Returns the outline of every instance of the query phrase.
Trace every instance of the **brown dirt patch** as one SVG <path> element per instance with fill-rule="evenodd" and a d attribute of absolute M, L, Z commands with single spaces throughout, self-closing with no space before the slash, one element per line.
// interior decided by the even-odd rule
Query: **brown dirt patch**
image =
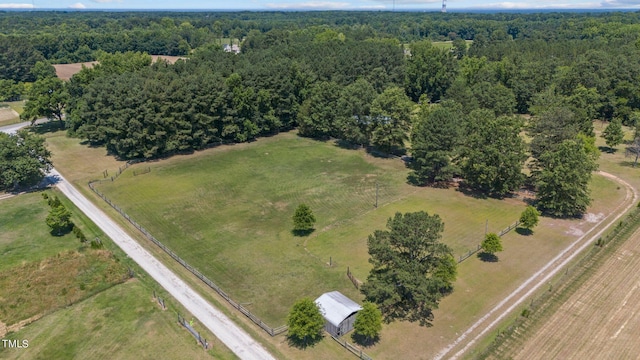
<path fill-rule="evenodd" d="M 92 68 L 95 64 L 99 63 L 96 61 L 89 62 L 66 64 L 57 64 L 53 65 L 56 71 L 56 75 L 63 80 L 68 80 L 75 74 L 82 70 L 82 67 Z M 173 65 L 177 60 L 182 59 L 187 59 L 184 57 L 177 56 L 155 55 L 151 55 L 153 63 L 160 59 L 164 60 Z"/>
<path fill-rule="evenodd" d="M 0 122 L 12 120 L 19 118 L 19 114 L 17 112 L 10 108 L 0 108 Z"/>

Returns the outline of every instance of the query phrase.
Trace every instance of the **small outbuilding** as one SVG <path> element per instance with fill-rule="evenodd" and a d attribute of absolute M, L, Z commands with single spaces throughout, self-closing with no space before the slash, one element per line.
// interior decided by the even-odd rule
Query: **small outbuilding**
<path fill-rule="evenodd" d="M 315 302 L 320 308 L 322 314 L 325 320 L 325 330 L 332 335 L 338 337 L 352 330 L 354 326 L 356 314 L 358 311 L 363 310 L 361 306 L 338 291 L 334 291 L 332 292 L 325 293 L 315 300 Z"/>

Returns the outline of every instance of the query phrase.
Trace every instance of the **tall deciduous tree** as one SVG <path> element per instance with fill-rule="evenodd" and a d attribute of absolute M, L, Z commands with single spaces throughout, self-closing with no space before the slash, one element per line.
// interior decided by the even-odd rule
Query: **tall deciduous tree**
<path fill-rule="evenodd" d="M 472 113 L 468 121 L 463 152 L 463 159 L 461 167 L 465 185 L 474 190 L 490 196 L 503 197 L 519 188 L 525 180 L 521 170 L 527 157 L 525 153 L 525 145 L 519 134 L 522 127 L 521 121 L 514 117 L 500 117 L 496 119 L 492 112 L 488 110 L 479 110 Z"/>
<path fill-rule="evenodd" d="M 428 41 L 420 41 L 410 45 L 410 56 L 407 61 L 406 66 L 406 85 L 407 93 L 414 101 L 418 101 L 423 94 L 427 94 L 430 100 L 434 102 L 443 97 L 447 89 L 455 78 L 456 72 L 456 63 L 454 55 L 447 49 L 441 49 L 434 46 Z"/>
<path fill-rule="evenodd" d="M 394 217 L 388 219 L 387 230 L 378 230 L 368 237 L 369 261 L 373 267 L 361 290 L 368 301 L 376 303 L 382 312 L 385 322 L 400 319 L 418 322 L 422 325 L 428 325 L 433 319 L 432 310 L 437 308 L 440 300 L 447 292 L 442 289 L 450 289 L 455 276 L 455 267 L 451 267 L 452 250 L 446 245 L 440 242 L 444 226 L 439 216 L 420 211 L 406 214 L 396 213 Z"/>
<path fill-rule="evenodd" d="M 382 148 L 387 151 L 391 151 L 395 147 L 400 148 L 404 148 L 404 142 L 407 138 L 410 125 L 412 105 L 411 101 L 407 98 L 402 89 L 398 87 L 392 87 L 387 89 L 374 100 L 371 106 L 372 128 L 373 126 L 372 141 L 373 144 Z"/>
<path fill-rule="evenodd" d="M 65 109 L 69 100 L 69 95 L 66 89 L 65 83 L 60 79 L 53 77 L 48 77 L 36 81 L 32 86 L 29 92 L 29 100 L 25 105 L 24 111 L 20 118 L 29 121 L 33 121 L 40 117 L 45 117 L 52 120 L 62 120 Z"/>
<path fill-rule="evenodd" d="M 354 326 L 355 335 L 364 337 L 366 343 L 370 343 L 374 339 L 378 337 L 380 332 L 382 329 L 382 313 L 374 303 L 369 302 L 365 302 L 362 307 L 364 308 L 356 315 Z"/>
<path fill-rule="evenodd" d="M 297 301 L 293 306 L 287 318 L 288 336 L 293 343 L 299 346 L 304 347 L 321 339 L 322 337 L 322 330 L 324 326 L 324 319 L 318 306 L 311 298 L 304 298 Z"/>
<path fill-rule="evenodd" d="M 622 127 L 622 121 L 618 118 L 616 118 L 610 122 L 603 132 L 602 136 L 605 140 L 608 147 L 613 148 L 621 143 L 624 137 L 624 133 Z"/>
<path fill-rule="evenodd" d="M 547 151 L 540 156 L 541 170 L 534 173 L 537 189 L 537 205 L 542 212 L 554 216 L 563 217 L 580 216 L 585 212 L 591 201 L 589 186 L 592 171 L 598 169 L 593 155 L 588 152 L 582 139 L 577 138 L 573 140 L 565 140 L 554 150 Z"/>
<path fill-rule="evenodd" d="M 0 132 L 0 189 L 9 189 L 24 186 L 29 186 L 37 184 L 51 168 L 50 153 L 46 148 L 44 138 L 37 136 L 26 131 L 19 131 L 16 135 L 10 135 Z"/>

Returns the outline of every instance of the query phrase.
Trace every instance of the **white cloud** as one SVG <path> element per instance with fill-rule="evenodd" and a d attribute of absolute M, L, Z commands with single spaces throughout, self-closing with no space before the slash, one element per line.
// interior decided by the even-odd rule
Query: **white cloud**
<path fill-rule="evenodd" d="M 76 9 L 84 9 L 87 7 L 84 4 L 80 3 L 77 3 L 70 5 L 69 8 Z"/>
<path fill-rule="evenodd" d="M 595 2 L 575 3 L 551 3 L 537 2 L 533 3 L 527 2 L 500 2 L 498 3 L 490 3 L 472 7 L 470 8 L 487 9 L 501 9 L 510 10 L 533 9 L 591 9 L 600 7 L 600 3 Z"/>
<path fill-rule="evenodd" d="M 100 3 L 110 3 L 115 2 L 120 3 L 123 1 L 121 0 L 92 0 L 93 2 Z"/>
<path fill-rule="evenodd" d="M 9 3 L 7 4 L 0 4 L 0 9 L 21 9 L 36 8 L 32 5 L 34 4 L 25 4 L 13 3 Z"/>
<path fill-rule="evenodd" d="M 343 9 L 352 7 L 350 3 L 342 2 L 320 1 L 309 1 L 311 2 L 295 3 L 270 3 L 265 5 L 270 8 L 281 9 Z"/>
<path fill-rule="evenodd" d="M 628 8 L 635 8 L 640 7 L 640 1 L 638 0 L 606 0 L 601 3 L 602 8 L 603 7 L 609 7 Z"/>
<path fill-rule="evenodd" d="M 389 4 L 395 3 L 396 5 L 409 4 L 423 4 L 440 3 L 443 1 L 441 0 L 394 0 L 396 1 L 390 0 L 373 0 L 373 1 L 386 3 Z"/>

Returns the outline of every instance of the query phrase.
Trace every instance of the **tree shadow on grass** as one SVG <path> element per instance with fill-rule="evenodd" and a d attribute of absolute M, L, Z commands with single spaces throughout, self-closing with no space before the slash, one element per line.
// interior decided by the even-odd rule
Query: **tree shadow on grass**
<path fill-rule="evenodd" d="M 534 232 L 530 229 L 521 227 L 517 227 L 515 230 L 519 235 L 528 236 L 532 235 L 533 233 Z"/>
<path fill-rule="evenodd" d="M 54 132 L 65 129 L 65 122 L 57 120 L 51 120 L 46 122 L 34 125 L 30 128 L 32 132 L 40 135 L 47 133 Z"/>
<path fill-rule="evenodd" d="M 604 146 L 598 146 L 598 148 L 601 152 L 610 153 L 608 154 L 613 154 L 617 152 L 617 149 L 612 147 Z"/>
<path fill-rule="evenodd" d="M 308 338 L 304 339 L 306 338 L 301 339 L 297 337 L 289 336 L 287 337 L 287 341 L 289 345 L 289 346 L 298 348 L 303 350 L 309 347 L 313 347 L 314 346 L 321 341 L 324 337 L 325 336 L 321 335 L 319 336 L 314 339 Z"/>
<path fill-rule="evenodd" d="M 380 339 L 379 334 L 374 337 L 367 337 L 359 334 L 353 333 L 351 337 L 354 342 L 359 345 L 365 347 L 370 347 L 378 343 Z"/>
<path fill-rule="evenodd" d="M 477 255 L 480 260 L 484 262 L 498 262 L 498 258 L 495 254 L 491 254 L 483 251 L 484 252 L 479 252 L 478 255 Z"/>
<path fill-rule="evenodd" d="M 308 236 L 316 230 L 314 229 L 306 229 L 304 230 L 293 230 L 291 231 L 294 236 L 303 237 L 304 237 Z"/>

